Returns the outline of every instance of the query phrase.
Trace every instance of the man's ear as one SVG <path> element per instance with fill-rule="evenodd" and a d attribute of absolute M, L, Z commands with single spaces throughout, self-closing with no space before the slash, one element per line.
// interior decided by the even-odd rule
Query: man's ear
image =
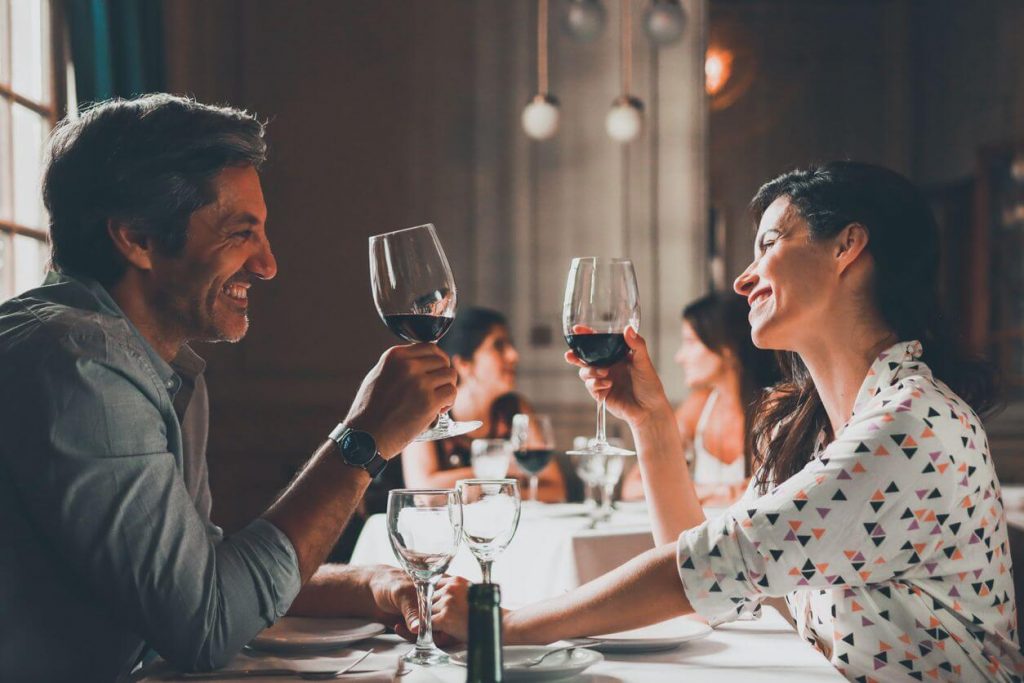
<path fill-rule="evenodd" d="M 127 222 L 115 219 L 108 219 L 107 226 L 107 232 L 115 248 L 129 264 L 141 270 L 147 271 L 153 268 L 153 254 L 155 247 L 153 239 L 149 236 L 135 229 Z"/>
<path fill-rule="evenodd" d="M 869 240 L 869 233 L 866 227 L 860 223 L 849 223 L 839 234 L 836 239 L 834 256 L 840 273 L 844 273 L 850 265 L 857 261 L 866 250 Z"/>

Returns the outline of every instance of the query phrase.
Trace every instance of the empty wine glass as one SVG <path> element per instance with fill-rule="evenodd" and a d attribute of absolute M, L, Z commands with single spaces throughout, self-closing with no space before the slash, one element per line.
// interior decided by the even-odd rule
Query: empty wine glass
<path fill-rule="evenodd" d="M 506 439 L 482 439 L 475 439 L 471 442 L 470 459 L 474 477 L 478 479 L 504 479 L 507 475 L 512 455 L 512 449 L 510 441 Z"/>
<path fill-rule="evenodd" d="M 369 250 L 371 283 L 375 305 L 383 321 L 394 334 L 409 342 L 437 342 L 448 330 L 454 319 L 457 299 L 454 279 L 445 254 L 432 224 L 428 224 L 369 237 Z M 435 425 L 418 436 L 415 441 L 429 441 L 448 438 L 473 431 L 481 426 L 481 421 L 456 422 L 451 420 L 446 411 L 439 415 Z"/>
<path fill-rule="evenodd" d="M 457 482 L 463 510 L 463 534 L 468 546 L 480 565 L 483 583 L 491 583 L 491 568 L 495 559 L 510 543 L 517 529 L 521 508 L 520 490 L 515 479 L 464 479 Z"/>
<path fill-rule="evenodd" d="M 592 257 L 579 257 L 573 259 L 568 276 L 563 307 L 563 332 L 568 346 L 583 363 L 595 367 L 609 367 L 625 358 L 629 350 L 624 337 L 624 331 L 627 325 L 639 331 L 640 315 L 639 296 L 633 264 L 627 259 Z M 569 454 L 583 453 L 629 455 L 636 453 L 609 444 L 606 437 L 606 409 L 604 400 L 598 402 L 596 434 L 585 449 L 575 450 Z"/>
<path fill-rule="evenodd" d="M 403 569 L 410 575 L 417 589 L 420 624 L 415 648 L 403 657 L 403 661 L 419 665 L 436 665 L 448 663 L 448 655 L 436 647 L 432 639 L 431 610 L 434 585 L 447 569 L 457 550 L 462 533 L 462 511 L 458 491 L 450 489 L 421 490 L 411 489 L 396 489 L 389 492 L 387 510 L 387 527 L 392 548 Z"/>
<path fill-rule="evenodd" d="M 510 437 L 514 456 L 518 465 L 530 475 L 529 488 L 529 500 L 534 502 L 538 501 L 538 474 L 550 463 L 555 448 L 553 427 L 549 415 L 521 413 L 513 416 Z"/>

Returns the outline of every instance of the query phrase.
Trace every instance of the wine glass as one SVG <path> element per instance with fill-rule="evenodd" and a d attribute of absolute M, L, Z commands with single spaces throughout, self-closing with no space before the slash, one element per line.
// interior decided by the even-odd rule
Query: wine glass
<path fill-rule="evenodd" d="M 475 479 L 506 479 L 512 455 L 512 448 L 508 439 L 488 439 L 474 439 L 471 443 L 471 455 L 470 460 Z"/>
<path fill-rule="evenodd" d="M 579 257 L 573 259 L 568 275 L 563 310 L 563 331 L 567 344 L 581 361 L 592 367 L 610 367 L 624 358 L 629 350 L 624 337 L 624 329 L 628 325 L 639 331 L 640 313 L 639 298 L 633 263 L 627 259 L 595 257 Z M 569 454 L 635 455 L 635 452 L 608 444 L 606 436 L 606 413 L 605 400 L 598 401 L 596 435 L 585 448 L 573 450 Z"/>
<path fill-rule="evenodd" d="M 501 553 L 512 540 L 519 522 L 521 507 L 521 500 L 518 482 L 513 479 L 465 479 L 457 481 L 463 512 L 463 535 L 472 553 L 480 564 L 483 583 L 491 583 L 491 567 L 497 555 Z"/>
<path fill-rule="evenodd" d="M 451 489 L 395 489 L 389 492 L 387 508 L 387 527 L 392 548 L 403 569 L 410 575 L 417 589 L 420 624 L 415 648 L 403 657 L 403 661 L 426 666 L 448 663 L 448 655 L 436 647 L 432 639 L 431 612 L 434 585 L 448 567 L 457 550 L 462 533 L 462 510 L 458 491 Z"/>
<path fill-rule="evenodd" d="M 550 463 L 555 447 L 552 423 L 549 415 L 521 413 L 513 416 L 510 437 L 514 456 L 518 465 L 530 475 L 529 488 L 529 500 L 536 503 L 538 490 L 538 474 Z"/>
<path fill-rule="evenodd" d="M 394 334 L 409 342 L 436 342 L 447 332 L 454 319 L 456 307 L 456 287 L 447 259 L 432 224 L 428 224 L 369 237 L 369 245 L 371 283 L 375 305 L 383 321 Z M 451 420 L 446 411 L 439 415 L 436 424 L 416 437 L 415 441 L 429 441 L 443 439 L 471 432 L 483 424 L 479 421 L 457 422 Z"/>

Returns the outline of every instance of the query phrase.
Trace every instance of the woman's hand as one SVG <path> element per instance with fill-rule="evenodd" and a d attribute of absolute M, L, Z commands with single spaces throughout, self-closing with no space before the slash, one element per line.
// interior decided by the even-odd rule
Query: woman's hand
<path fill-rule="evenodd" d="M 468 638 L 468 590 L 471 582 L 462 577 L 455 576 L 449 577 L 435 589 L 432 612 L 432 626 L 459 641 L 466 642 Z"/>
<path fill-rule="evenodd" d="M 632 326 L 627 326 L 624 336 L 630 352 L 625 359 L 608 368 L 587 367 L 571 350 L 565 354 L 566 361 L 580 368 L 579 374 L 591 395 L 597 400 L 605 399 L 608 410 L 617 417 L 624 420 L 633 428 L 641 427 L 652 415 L 666 412 L 671 420 L 672 410 L 661 382 L 654 368 L 645 341 Z"/>

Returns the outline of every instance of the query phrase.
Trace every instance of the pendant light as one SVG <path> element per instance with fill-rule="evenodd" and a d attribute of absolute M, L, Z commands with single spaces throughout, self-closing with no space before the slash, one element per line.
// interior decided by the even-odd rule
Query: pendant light
<path fill-rule="evenodd" d="M 557 132 L 559 121 L 558 101 L 548 91 L 548 0 L 538 0 L 537 29 L 537 53 L 538 91 L 522 112 L 521 123 L 527 135 L 535 140 L 544 140 L 550 138 Z"/>
<path fill-rule="evenodd" d="M 599 0 L 570 0 L 566 7 L 565 13 L 563 17 L 563 27 L 566 33 L 574 40 L 580 43 L 589 43 L 599 37 L 603 30 L 606 20 L 606 11 Z"/>
<path fill-rule="evenodd" d="M 621 17 L 620 24 L 620 58 L 622 94 L 613 101 L 612 106 L 606 118 L 606 131 L 613 140 L 623 144 L 629 143 L 638 137 L 643 127 L 643 102 L 631 94 L 632 48 L 632 31 L 630 11 L 630 0 L 620 0 Z"/>

